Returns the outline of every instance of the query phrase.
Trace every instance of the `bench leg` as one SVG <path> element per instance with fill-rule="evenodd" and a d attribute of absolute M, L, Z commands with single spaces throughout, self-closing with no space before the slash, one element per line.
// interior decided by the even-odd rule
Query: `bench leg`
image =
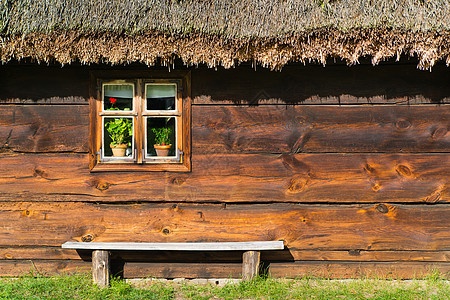
<path fill-rule="evenodd" d="M 92 254 L 92 264 L 93 282 L 101 288 L 107 287 L 109 286 L 110 270 L 110 261 L 109 252 L 104 250 L 94 250 Z"/>
<path fill-rule="evenodd" d="M 258 276 L 260 261 L 260 251 L 247 251 L 243 253 L 242 278 L 242 280 L 246 281 L 256 277 Z"/>

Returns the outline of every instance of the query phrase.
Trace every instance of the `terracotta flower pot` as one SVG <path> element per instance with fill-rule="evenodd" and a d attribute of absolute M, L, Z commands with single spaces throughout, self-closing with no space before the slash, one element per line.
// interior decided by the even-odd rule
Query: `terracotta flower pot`
<path fill-rule="evenodd" d="M 120 144 L 113 146 L 114 145 L 110 145 L 111 149 L 113 153 L 113 157 L 125 157 L 126 150 L 128 146 L 126 145 L 128 144 Z"/>
<path fill-rule="evenodd" d="M 168 156 L 169 151 L 171 147 L 171 143 L 170 145 L 159 145 L 155 144 L 154 147 L 156 151 L 158 157 L 159 156 Z"/>

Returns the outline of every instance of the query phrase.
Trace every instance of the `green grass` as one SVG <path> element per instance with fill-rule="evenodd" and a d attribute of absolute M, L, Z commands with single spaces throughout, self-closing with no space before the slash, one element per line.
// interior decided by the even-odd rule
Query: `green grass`
<path fill-rule="evenodd" d="M 223 286 L 151 281 L 145 284 L 145 288 L 137 288 L 130 284 L 120 280 L 113 280 L 110 288 L 100 289 L 92 284 L 90 276 L 86 275 L 73 275 L 69 276 L 42 277 L 28 276 L 15 279 L 0 278 L 0 299 L 162 299 L 191 299 L 195 300 L 222 299 L 363 299 L 450 299 L 450 283 L 438 276 L 434 275 L 424 280 L 401 281 L 393 280 L 366 279 L 348 280 L 333 280 L 310 278 L 305 278 L 292 280 L 268 278 L 233 284 L 227 284 Z"/>

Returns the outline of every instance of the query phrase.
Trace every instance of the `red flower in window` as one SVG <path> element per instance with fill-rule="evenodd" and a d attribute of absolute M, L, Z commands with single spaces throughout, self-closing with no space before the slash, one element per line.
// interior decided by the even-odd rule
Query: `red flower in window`
<path fill-rule="evenodd" d="M 118 100 L 115 98 L 109 98 L 109 100 L 111 103 L 112 104 L 113 104 Z"/>

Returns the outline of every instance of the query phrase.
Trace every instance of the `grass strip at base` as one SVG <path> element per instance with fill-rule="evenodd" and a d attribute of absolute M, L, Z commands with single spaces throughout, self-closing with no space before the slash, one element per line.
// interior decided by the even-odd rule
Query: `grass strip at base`
<path fill-rule="evenodd" d="M 373 279 L 335 280 L 312 278 L 288 279 L 260 278 L 247 282 L 231 283 L 221 286 L 210 284 L 205 285 L 188 283 L 150 281 L 139 288 L 122 280 L 112 280 L 110 288 L 101 289 L 94 285 L 90 276 L 85 274 L 65 275 L 51 277 L 33 276 L 26 276 L 18 278 L 0 278 L 0 299 L 162 299 L 174 299 L 178 300 L 185 299 L 199 300 L 234 299 L 374 299 L 450 299 L 450 282 L 438 276 L 433 276 L 423 280 L 410 280 L 406 281 L 396 280 Z"/>

